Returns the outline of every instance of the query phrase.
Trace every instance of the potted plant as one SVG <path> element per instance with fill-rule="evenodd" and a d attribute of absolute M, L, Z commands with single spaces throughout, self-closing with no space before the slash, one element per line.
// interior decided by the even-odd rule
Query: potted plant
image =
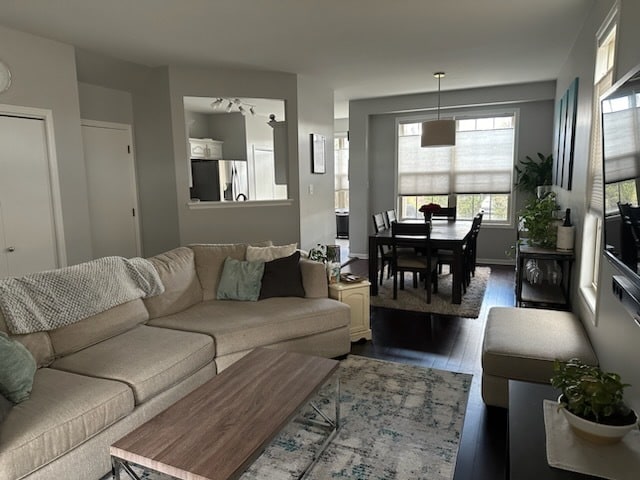
<path fill-rule="evenodd" d="M 552 183 L 553 155 L 546 156 L 538 151 L 537 155 L 538 159 L 537 161 L 528 156 L 515 167 L 518 177 L 516 186 L 520 191 L 536 192 L 538 197 L 541 198 L 550 191 Z"/>
<path fill-rule="evenodd" d="M 587 365 L 575 357 L 565 362 L 555 361 L 554 366 L 554 374 L 550 381 L 552 385 L 562 391 L 558 400 L 559 406 L 563 411 L 568 422 L 575 433 L 579 436 L 595 443 L 606 444 L 617 443 L 630 429 L 637 428 L 638 416 L 624 403 L 623 390 L 629 385 L 622 382 L 620 376 L 615 373 L 605 372 L 596 366 Z"/>
<path fill-rule="evenodd" d="M 524 207 L 520 213 L 521 230 L 525 230 L 530 245 L 546 248 L 555 248 L 556 244 L 557 228 L 558 220 L 554 216 L 554 212 L 558 210 L 559 208 L 555 201 L 556 195 L 552 192 L 542 198 L 534 198 L 528 203 Z"/>

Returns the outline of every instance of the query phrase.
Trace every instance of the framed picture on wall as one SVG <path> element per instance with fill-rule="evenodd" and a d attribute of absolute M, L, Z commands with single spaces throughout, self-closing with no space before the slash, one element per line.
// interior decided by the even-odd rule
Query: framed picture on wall
<path fill-rule="evenodd" d="M 323 174 L 326 172 L 325 155 L 325 136 L 318 134 L 311 134 L 311 151 L 312 173 L 317 174 Z"/>

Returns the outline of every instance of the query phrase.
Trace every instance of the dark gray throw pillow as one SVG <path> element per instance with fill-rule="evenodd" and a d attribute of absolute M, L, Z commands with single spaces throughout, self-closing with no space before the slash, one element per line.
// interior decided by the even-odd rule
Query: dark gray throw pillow
<path fill-rule="evenodd" d="M 0 424 L 4 420 L 9 413 L 13 405 L 13 403 L 0 394 Z"/>
<path fill-rule="evenodd" d="M 262 285 L 259 298 L 263 299 L 275 297 L 304 297 L 305 293 L 302 281 L 302 276 L 299 264 L 300 256 L 300 252 L 296 251 L 295 253 L 287 257 L 277 259 L 265 263 L 264 273 L 262 279 Z"/>

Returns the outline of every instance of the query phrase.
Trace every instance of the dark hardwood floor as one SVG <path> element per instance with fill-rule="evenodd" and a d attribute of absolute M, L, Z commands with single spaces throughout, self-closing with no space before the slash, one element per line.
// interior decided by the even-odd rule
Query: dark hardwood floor
<path fill-rule="evenodd" d="M 456 466 L 454 480 L 493 480 L 506 479 L 507 410 L 485 406 L 481 397 L 481 348 L 487 313 L 491 306 L 514 306 L 514 268 L 506 266 L 491 266 L 492 270 L 479 317 L 474 319 L 402 311 L 372 307 L 371 314 L 372 341 L 353 343 L 351 353 L 359 355 L 452 371 L 470 373 L 473 377 Z M 367 260 L 356 260 L 343 267 L 342 271 L 367 277 Z"/>

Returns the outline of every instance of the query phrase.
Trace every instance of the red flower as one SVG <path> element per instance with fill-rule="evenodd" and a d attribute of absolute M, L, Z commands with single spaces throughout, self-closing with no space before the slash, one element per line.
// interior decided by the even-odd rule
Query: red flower
<path fill-rule="evenodd" d="M 438 212 L 441 208 L 440 204 L 430 203 L 429 204 L 423 205 L 420 207 L 419 212 L 424 213 L 431 213 Z"/>

